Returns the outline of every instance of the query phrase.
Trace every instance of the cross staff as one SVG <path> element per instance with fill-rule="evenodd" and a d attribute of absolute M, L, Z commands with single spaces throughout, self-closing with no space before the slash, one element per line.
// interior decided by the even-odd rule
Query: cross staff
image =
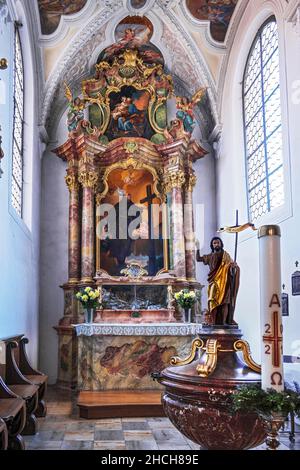
<path fill-rule="evenodd" d="M 238 238 L 238 234 L 243 231 L 249 228 L 252 228 L 252 230 L 256 230 L 255 226 L 251 223 L 247 223 L 239 226 L 239 213 L 236 209 L 236 225 L 228 227 L 219 228 L 218 233 L 231 233 L 235 234 L 235 247 L 234 264 L 237 260 Z M 230 305 L 228 318 L 232 321 L 235 307 L 235 304 L 233 295 L 234 289 L 236 282 L 236 270 L 234 267 L 231 271 L 231 275 L 230 279 L 231 287 L 230 291 L 231 293 Z"/>
<path fill-rule="evenodd" d="M 238 234 L 243 231 L 249 228 L 250 228 L 255 231 L 257 230 L 254 224 L 249 222 L 245 224 L 241 225 L 239 225 L 239 213 L 237 209 L 236 212 L 236 225 L 233 226 L 220 228 L 217 233 L 223 233 L 223 232 L 227 233 L 231 233 L 235 234 L 235 251 L 234 262 L 238 261 L 237 260 L 238 237 Z"/>

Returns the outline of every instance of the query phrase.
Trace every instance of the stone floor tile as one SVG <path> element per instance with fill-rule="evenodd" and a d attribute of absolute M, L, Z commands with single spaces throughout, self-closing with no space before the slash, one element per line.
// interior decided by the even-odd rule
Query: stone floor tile
<path fill-rule="evenodd" d="M 95 432 L 95 441 L 123 441 L 124 439 L 123 431 L 121 430 L 98 430 L 96 431 Z"/>
<path fill-rule="evenodd" d="M 154 440 L 149 440 L 135 441 L 133 440 L 125 441 L 127 450 L 158 450 L 158 446 L 155 440 L 153 439 Z"/>
<path fill-rule="evenodd" d="M 121 422 L 117 421 L 118 422 L 109 421 L 111 422 L 98 423 L 94 425 L 95 427 L 95 431 L 108 430 L 112 430 L 110 431 L 117 430 L 122 430 L 122 426 Z"/>
<path fill-rule="evenodd" d="M 126 448 L 125 441 L 96 441 L 95 440 L 93 449 L 96 450 L 126 450 Z"/>
<path fill-rule="evenodd" d="M 129 422 L 123 422 L 122 425 L 123 430 L 149 430 L 150 428 L 149 424 L 145 421 L 133 421 Z"/>
<path fill-rule="evenodd" d="M 69 440 L 73 441 L 77 440 L 82 441 L 93 441 L 94 439 L 94 431 L 67 431 L 64 436 L 64 441 Z"/>
<path fill-rule="evenodd" d="M 172 441 L 180 444 L 181 442 L 184 446 L 186 443 L 185 438 L 180 432 L 175 429 L 154 429 L 153 432 L 154 437 L 157 442 L 161 442 Z"/>
<path fill-rule="evenodd" d="M 27 443 L 26 445 L 26 449 L 29 450 L 58 450 L 61 448 L 62 442 L 63 441 L 35 441 L 37 442 Z"/>
<path fill-rule="evenodd" d="M 108 419 L 104 418 L 106 419 L 88 420 L 90 421 L 94 421 L 95 426 L 96 425 L 101 424 L 117 423 L 121 425 L 122 421 L 121 418 L 112 418 Z M 84 421 L 86 421 L 85 419 Z"/>
<path fill-rule="evenodd" d="M 93 449 L 93 441 L 81 441 L 77 440 L 79 441 L 63 441 L 61 446 L 61 450 L 89 450 Z"/>
<path fill-rule="evenodd" d="M 131 430 L 127 431 L 124 431 L 124 439 L 127 441 L 131 441 L 149 440 L 154 439 L 153 434 L 151 431 L 152 430 L 137 431 L 139 430 Z"/>
<path fill-rule="evenodd" d="M 79 422 L 69 423 L 66 424 L 66 432 L 71 431 L 90 431 L 94 432 L 95 425 L 87 420 L 88 421 L 83 422 Z"/>
<path fill-rule="evenodd" d="M 147 420 L 147 418 L 141 418 L 135 417 L 137 418 L 133 417 L 135 418 L 123 418 L 121 419 L 123 423 L 126 422 L 146 422 Z"/>

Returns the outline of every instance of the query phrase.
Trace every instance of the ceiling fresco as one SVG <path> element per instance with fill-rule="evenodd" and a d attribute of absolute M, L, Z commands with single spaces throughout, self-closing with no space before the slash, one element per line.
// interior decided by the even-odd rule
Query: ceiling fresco
<path fill-rule="evenodd" d="M 58 26 L 62 15 L 69 15 L 74 14 L 80 11 L 86 4 L 88 0 L 38 0 L 38 5 L 40 14 L 41 28 L 42 34 L 47 35 L 54 33 Z"/>
<path fill-rule="evenodd" d="M 186 0 L 186 5 L 190 12 L 196 19 L 201 20 L 210 20 L 211 35 L 216 41 L 223 42 L 225 38 L 230 22 L 232 16 L 234 12 L 238 0 Z"/>

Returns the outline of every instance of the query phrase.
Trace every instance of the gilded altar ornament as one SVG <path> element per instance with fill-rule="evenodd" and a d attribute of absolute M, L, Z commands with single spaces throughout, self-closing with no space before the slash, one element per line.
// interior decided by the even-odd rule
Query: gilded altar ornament
<path fill-rule="evenodd" d="M 165 193 L 169 193 L 170 192 L 174 189 L 180 189 L 184 186 L 185 182 L 185 174 L 183 170 L 179 170 L 177 171 L 173 171 L 165 175 L 164 182 L 164 187 Z"/>
<path fill-rule="evenodd" d="M 74 175 L 67 175 L 65 178 L 66 183 L 70 192 L 73 191 L 75 191 L 79 189 L 79 184 L 76 176 Z"/>
<path fill-rule="evenodd" d="M 137 143 L 133 141 L 129 141 L 125 142 L 123 147 L 125 151 L 126 154 L 133 154 L 137 152 L 139 147 Z"/>
<path fill-rule="evenodd" d="M 187 358 L 183 359 L 179 358 L 181 357 L 172 357 L 170 361 L 170 364 L 176 366 L 181 366 L 189 364 L 194 360 L 198 349 L 203 349 L 204 345 L 204 343 L 202 339 L 197 339 L 193 341 L 190 355 Z"/>
<path fill-rule="evenodd" d="M 103 61 L 96 65 L 96 73 L 95 78 L 83 81 L 82 86 L 83 97 L 86 103 L 90 104 L 90 119 L 93 125 L 92 128 L 97 127 L 101 136 L 107 131 L 111 121 L 112 111 L 110 107 L 111 103 L 111 93 L 121 93 L 123 87 L 132 87 L 139 91 L 146 91 L 149 100 L 147 112 L 150 124 L 156 134 L 162 135 L 166 126 L 166 112 L 164 108 L 167 100 L 173 93 L 174 86 L 171 76 L 164 74 L 161 63 L 152 65 L 145 64 L 138 50 L 125 50 L 123 53 L 116 56 L 111 65 L 107 61 Z M 129 129 L 125 128 L 124 133 L 129 132 Z"/>
<path fill-rule="evenodd" d="M 83 187 L 90 188 L 94 188 L 97 183 L 98 179 L 98 174 L 94 171 L 91 171 L 87 172 L 80 172 L 78 180 L 80 184 L 82 184 Z"/>
<path fill-rule="evenodd" d="M 129 278 L 140 279 L 143 277 L 148 275 L 148 271 L 143 268 L 141 264 L 135 261 L 132 261 L 128 263 L 126 268 L 120 271 L 120 273 Z"/>
<path fill-rule="evenodd" d="M 195 186 L 196 186 L 197 180 L 197 176 L 196 176 L 193 171 L 188 177 L 187 183 L 186 185 L 186 189 L 188 192 L 192 192 L 193 191 Z"/>
<path fill-rule="evenodd" d="M 252 370 L 256 372 L 261 373 L 261 366 L 258 365 L 253 359 L 251 355 L 251 353 L 250 346 L 248 342 L 244 340 L 239 340 L 234 343 L 234 350 L 238 352 L 241 351 L 243 354 L 243 358 L 248 367 Z"/>

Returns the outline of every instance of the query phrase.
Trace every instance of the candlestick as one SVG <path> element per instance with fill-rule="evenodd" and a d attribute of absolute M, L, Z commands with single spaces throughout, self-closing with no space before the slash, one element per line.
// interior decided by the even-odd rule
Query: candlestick
<path fill-rule="evenodd" d="M 284 390 L 282 347 L 282 334 L 283 330 L 282 321 L 281 296 L 281 271 L 280 240 L 281 234 L 280 227 L 275 225 L 268 225 L 260 227 L 258 235 L 259 240 L 260 266 L 260 295 L 262 350 L 262 389 L 272 388 L 278 391 Z"/>

